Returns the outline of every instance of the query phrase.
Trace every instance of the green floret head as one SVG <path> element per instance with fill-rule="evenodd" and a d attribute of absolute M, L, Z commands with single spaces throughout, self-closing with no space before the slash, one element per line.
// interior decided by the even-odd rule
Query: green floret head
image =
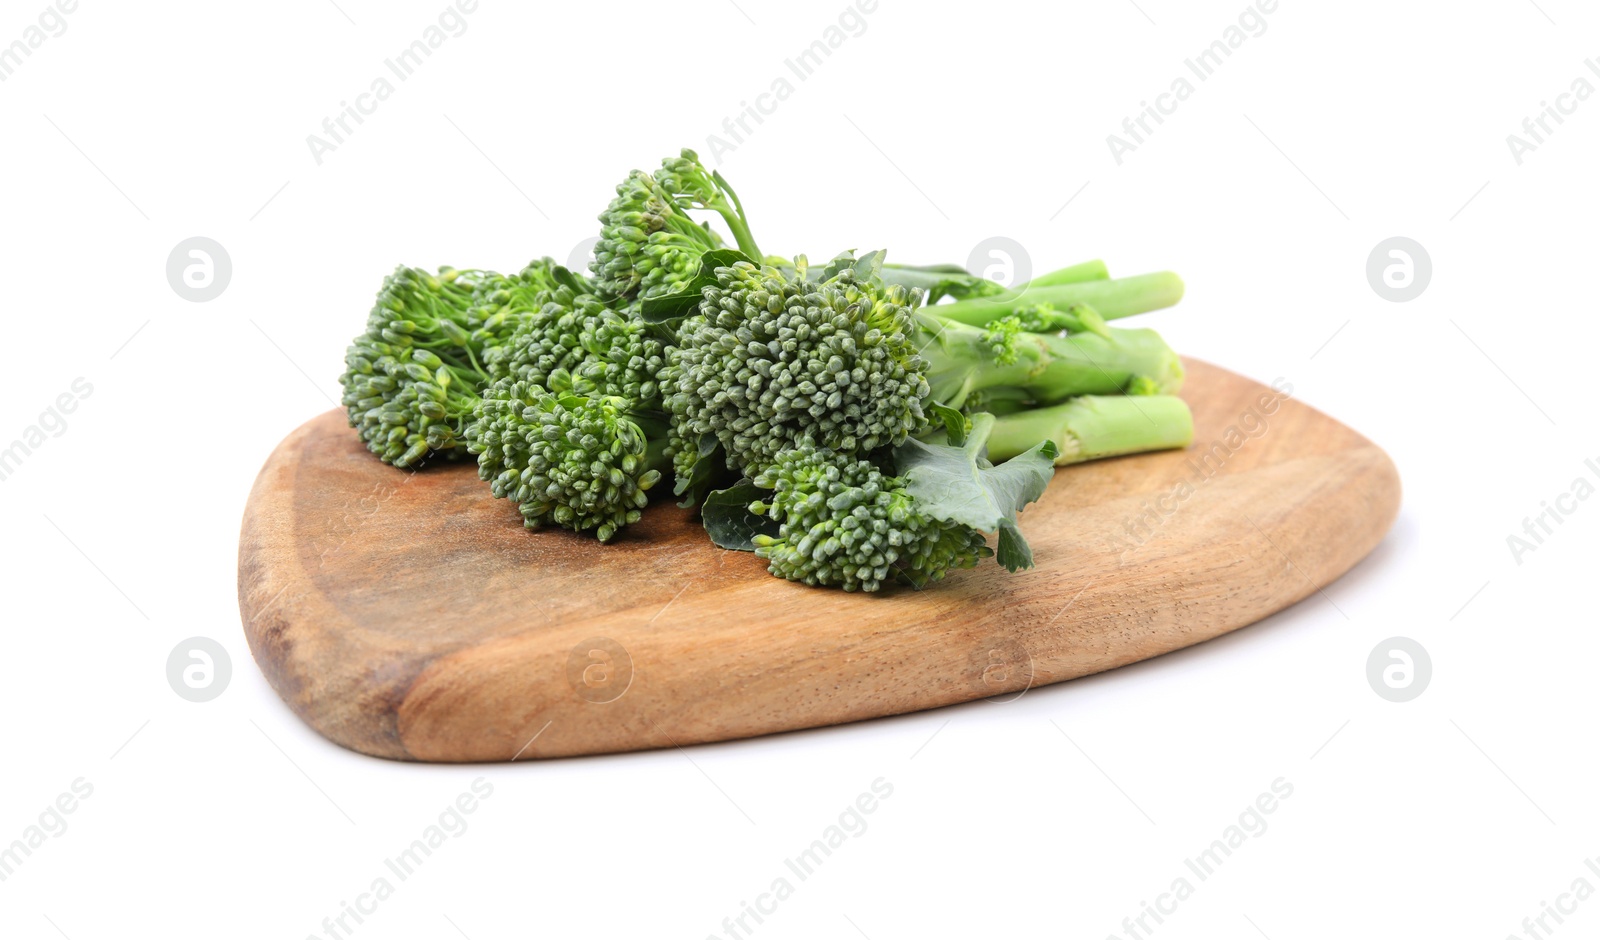
<path fill-rule="evenodd" d="M 591 267 L 598 290 L 611 297 L 648 298 L 678 292 L 695 276 L 701 254 L 722 245 L 722 239 L 707 226 L 693 221 L 674 198 L 672 191 L 651 174 L 636 169 L 616 189 L 617 194 L 599 218 L 602 226 Z M 668 175 L 667 180 L 676 183 L 691 178 Z"/>
<path fill-rule="evenodd" d="M 1019 336 L 1024 330 L 1024 325 L 1020 318 L 1013 316 L 1000 319 L 989 324 L 982 337 L 982 341 L 986 343 L 995 363 L 1002 365 L 1010 365 L 1016 362 L 1019 354 L 1017 346 Z"/>
<path fill-rule="evenodd" d="M 592 294 L 578 292 L 568 285 L 560 284 L 540 292 L 520 315 L 516 327 L 502 346 L 488 354 L 488 371 L 493 378 L 511 377 L 548 388 L 552 374 L 562 370 L 593 386 L 599 395 L 626 398 L 642 408 L 659 409 L 660 390 L 657 377 L 664 365 L 664 345 L 651 326 L 643 322 L 631 308 L 615 309 Z"/>
<path fill-rule="evenodd" d="M 683 149 L 679 156 L 665 158 L 655 176 L 662 189 L 673 196 L 675 202 L 681 207 L 719 210 L 725 205 L 726 201 L 714 175 L 706 170 L 693 150 Z"/>
<path fill-rule="evenodd" d="M 630 401 L 615 397 L 591 397 L 569 391 L 553 392 L 542 386 L 513 378 L 501 378 L 484 389 L 470 433 L 472 453 L 478 456 L 480 478 L 488 482 L 495 496 L 516 501 L 525 524 L 530 530 L 551 524 L 578 531 L 593 531 L 601 542 L 609 541 L 626 525 L 639 520 L 648 500 L 648 492 L 661 477 L 662 447 L 632 414 Z M 553 377 L 558 387 L 571 379 L 560 373 Z"/>
<path fill-rule="evenodd" d="M 387 277 L 370 314 L 366 332 L 351 342 L 346 354 L 346 369 L 340 379 L 349 420 L 373 453 L 394 466 L 408 467 L 433 454 L 449 460 L 467 456 L 461 434 L 476 402 L 475 388 L 484 378 L 481 361 L 486 350 L 504 341 L 510 324 L 503 318 L 488 321 L 485 308 L 475 305 L 474 297 L 493 289 L 500 276 L 491 272 L 442 269 L 437 275 L 403 265 Z"/>
<path fill-rule="evenodd" d="M 918 509 L 917 501 L 905 490 L 905 480 L 881 472 L 873 463 L 806 444 L 784 451 L 753 482 L 774 492 L 768 500 L 750 505 L 751 511 L 780 523 L 778 536 L 758 535 L 753 539 L 758 556 L 767 559 L 771 573 L 788 580 L 855 591 L 877 591 L 890 580 L 902 580 L 919 587 L 942 578 L 949 570 L 973 568 L 980 559 L 992 555 L 981 532 L 967 525 L 934 519 Z"/>
<path fill-rule="evenodd" d="M 916 294 L 901 287 L 884 287 L 847 266 L 820 283 L 806 280 L 804 265 L 792 272 L 743 262 L 715 271 L 715 285 L 706 287 L 698 312 L 682 321 L 663 376 L 664 398 L 673 418 L 674 459 L 681 488 L 713 441 L 721 445 L 730 467 L 751 476 L 770 466 L 780 452 L 804 440 L 844 453 L 859 454 L 900 443 L 926 425 L 923 401 L 927 397 L 926 362 L 917 354 Z"/>
<path fill-rule="evenodd" d="M 473 298 L 474 305 L 485 310 L 485 319 L 498 314 L 503 318 L 510 318 L 537 308 L 541 295 L 566 283 L 587 286 L 587 281 L 566 269 L 548 256 L 531 262 L 515 275 L 506 276 L 498 275 L 486 279 L 478 285 Z"/>
<path fill-rule="evenodd" d="M 617 195 L 599 217 L 602 227 L 591 268 L 596 278 L 596 291 L 607 298 L 648 299 L 681 292 L 698 273 L 701 254 L 723 246 L 723 238 L 706 224 L 696 222 L 689 214 L 691 210 L 715 211 L 723 218 L 741 251 L 751 257 L 762 257 L 735 193 L 720 173 L 707 171 L 693 150 L 684 149 L 678 156 L 666 158 L 654 174 L 635 170 L 616 188 Z"/>

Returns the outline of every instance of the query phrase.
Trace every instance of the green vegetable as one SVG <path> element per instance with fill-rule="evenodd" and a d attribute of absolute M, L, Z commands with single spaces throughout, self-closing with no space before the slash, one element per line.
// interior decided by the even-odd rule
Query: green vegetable
<path fill-rule="evenodd" d="M 1060 335 L 1027 331 L 1019 317 L 1011 316 L 982 328 L 945 319 L 936 307 L 917 311 L 919 347 L 932 398 L 955 407 L 963 407 L 973 392 L 1000 387 L 1024 390 L 1035 402 L 1055 403 L 1077 395 L 1126 393 L 1137 389 L 1148 393 L 1177 391 L 1184 377 L 1180 359 L 1153 330 L 1104 329 Z"/>
<path fill-rule="evenodd" d="M 549 379 L 553 389 L 510 377 L 498 379 L 485 389 L 472 428 L 470 450 L 478 456 L 480 478 L 488 482 L 495 496 L 515 501 L 528 529 L 552 524 L 578 531 L 594 530 L 600 542 L 610 541 L 621 528 L 638 520 L 665 465 L 665 425 L 657 414 L 637 411 L 630 399 L 593 394 L 592 388 L 574 391 L 571 376 L 559 371 Z"/>
<path fill-rule="evenodd" d="M 666 418 L 661 405 L 657 375 L 663 366 L 663 343 L 631 306 L 616 310 L 587 291 L 588 283 L 561 269 L 555 285 L 539 292 L 519 315 L 509 339 L 487 355 L 493 382 L 485 387 L 465 433 L 470 453 L 478 455 L 480 477 L 489 482 L 495 495 L 515 501 L 529 529 L 553 524 L 579 531 L 593 530 L 601 542 L 611 540 L 621 528 L 638 520 L 661 470 L 668 466 Z"/>
<path fill-rule="evenodd" d="M 659 408 L 658 374 L 664 365 L 664 345 L 652 327 L 642 322 L 631 307 L 616 309 L 585 290 L 590 286 L 582 281 L 558 284 L 539 293 L 517 319 L 516 327 L 502 345 L 486 353 L 489 376 L 493 378 L 510 377 L 548 387 L 550 375 L 562 370 L 594 386 L 601 395 L 627 398 L 643 407 Z"/>
<path fill-rule="evenodd" d="M 775 464 L 754 480 L 756 486 L 773 491 L 766 502 L 751 502 L 750 510 L 780 523 L 777 535 L 758 534 L 753 538 L 756 554 L 767 560 L 771 573 L 791 581 L 876 592 L 886 580 L 901 579 L 919 586 L 942 578 L 949 570 L 975 567 L 979 559 L 992 555 L 980 531 L 973 527 L 936 518 L 922 509 L 902 478 L 883 474 L 873 463 L 805 445 L 785 452 Z"/>
<path fill-rule="evenodd" d="M 689 214 L 690 210 L 717 211 L 733 232 L 739 248 L 750 257 L 762 257 L 749 231 L 739 199 L 719 172 L 707 173 L 692 150 L 684 149 L 679 157 L 667 157 L 655 174 L 635 170 L 616 188 L 616 196 L 599 218 L 602 227 L 591 267 L 601 294 L 615 298 L 653 297 L 678 292 L 696 274 L 702 253 L 722 246 L 722 239 L 707 224 L 697 223 Z"/>
<path fill-rule="evenodd" d="M 402 266 L 386 277 L 363 334 L 352 341 L 345 358 L 346 370 L 340 380 L 351 426 L 357 428 L 370 451 L 399 468 L 414 465 L 433 452 L 448 460 L 466 456 L 458 435 L 477 401 L 476 391 L 486 378 L 482 361 L 487 350 L 504 342 L 514 324 L 490 298 L 506 290 L 510 280 L 491 272 L 442 268 L 438 275 Z M 545 275 L 538 261 L 519 277 L 534 280 Z"/>
<path fill-rule="evenodd" d="M 994 418 L 975 415 L 971 435 L 955 447 L 909 440 L 894 452 L 895 474 L 886 473 L 871 461 L 806 443 L 786 450 L 751 482 L 714 495 L 704 509 L 708 532 L 721 547 L 751 549 L 768 561 L 771 573 L 796 582 L 871 592 L 892 579 L 920 588 L 953 570 L 974 567 L 981 558 L 992 556 L 1011 571 L 1033 566 L 1032 554 L 1016 525 L 1016 514 L 1042 494 L 1053 473 L 1054 447 L 1046 441 L 996 468 L 984 457 L 983 448 Z M 986 547 L 983 531 L 998 531 L 998 553 Z"/>
<path fill-rule="evenodd" d="M 990 388 L 1014 390 L 1037 402 L 1055 403 L 1077 395 L 1176 390 L 1183 376 L 1179 360 L 1155 333 L 1145 330 L 1109 330 L 1086 308 L 1060 319 L 1085 328 L 1085 332 L 1061 336 L 1024 331 L 1021 319 L 1013 315 L 983 328 L 945 319 L 940 312 L 970 301 L 919 309 L 917 292 L 877 279 L 878 253 L 858 259 L 837 258 L 813 281 L 803 257 L 790 270 L 738 260 L 696 278 L 702 297 L 697 312 L 682 320 L 662 378 L 666 405 L 673 417 L 673 446 L 678 492 L 683 494 L 714 447 L 719 445 L 730 468 L 750 476 L 761 472 L 787 447 L 803 442 L 857 456 L 900 443 L 927 426 L 930 401 L 962 408 L 973 393 Z"/>
<path fill-rule="evenodd" d="M 921 289 L 928 305 L 936 304 L 946 295 L 956 300 L 1002 296 L 1019 296 L 1026 289 L 1108 279 L 1109 274 L 1103 261 L 1095 260 L 1074 265 L 1044 274 L 1014 289 L 970 273 L 963 267 L 953 264 L 918 266 L 884 263 L 879 274 L 884 283 Z M 774 262 L 782 259 L 767 259 Z"/>
<path fill-rule="evenodd" d="M 1054 286 L 1106 279 L 1110 276 L 1103 262 L 1096 260 L 1077 264 L 1041 275 L 1026 284 L 1012 288 L 968 272 L 964 267 L 954 264 L 920 265 L 906 265 L 884 262 L 876 273 L 882 283 L 917 289 L 924 295 L 924 302 L 931 305 L 948 296 L 957 300 L 1000 296 L 1017 297 L 1027 288 Z M 791 271 L 796 267 L 790 260 L 768 256 L 762 262 L 782 270 Z M 853 253 L 844 253 L 841 258 L 854 258 Z"/>
<path fill-rule="evenodd" d="M 1167 395 L 1140 396 L 1082 396 L 1054 406 L 1026 409 L 999 416 L 987 441 L 990 458 L 1003 461 L 1030 450 L 1042 440 L 1051 442 L 1059 453 L 1054 464 L 1063 466 L 1107 457 L 1185 447 L 1193 441 L 1193 423 L 1190 411 L 1183 399 Z"/>
<path fill-rule="evenodd" d="M 997 420 L 990 414 L 971 415 L 971 426 L 964 441 L 958 433 L 948 445 L 935 445 L 912 439 L 894 453 L 896 469 L 907 480 L 907 489 L 930 515 L 998 533 L 996 556 L 1000 564 L 1011 572 L 1033 567 L 1033 556 L 1016 523 L 1016 514 L 1042 495 L 1053 474 L 1053 461 L 1058 455 L 1055 445 L 1046 439 L 995 467 L 984 450 Z"/>
<path fill-rule="evenodd" d="M 350 423 L 380 459 L 401 467 L 473 455 L 494 497 L 512 500 L 527 527 L 561 526 L 610 542 L 643 512 L 669 466 L 684 507 L 699 507 L 708 533 L 719 546 L 756 551 L 776 576 L 810 584 L 873 592 L 894 581 L 919 588 L 991 556 L 1012 572 L 1034 564 L 1016 515 L 1042 495 L 1057 465 L 1188 444 L 1193 420 L 1176 393 L 1184 376 L 1178 356 L 1152 331 L 1111 328 L 1107 321 L 1167 306 L 1181 299 L 1184 284 L 1170 272 L 1113 280 L 1101 261 L 1080 262 L 1010 288 L 951 264 L 889 265 L 881 251 L 842 254 L 819 266 L 762 255 L 732 186 L 686 149 L 653 171 L 629 173 L 603 213 L 590 280 L 545 258 L 510 276 L 475 270 L 399 268 L 385 280 L 363 334 L 350 343 L 342 381 Z"/>
<path fill-rule="evenodd" d="M 929 391 L 915 344 L 914 295 L 904 288 L 861 281 L 853 268 L 843 268 L 821 283 L 805 280 L 803 260 L 796 275 L 743 262 L 715 270 L 715 286 L 705 287 L 700 312 L 682 321 L 663 378 L 666 404 L 673 417 L 674 451 L 679 493 L 694 476 L 708 440 L 721 445 L 730 468 L 753 475 L 770 464 L 780 451 L 804 440 L 834 451 L 857 454 L 900 443 L 925 424 L 921 403 Z"/>
<path fill-rule="evenodd" d="M 971 325 L 980 326 L 1014 315 L 1020 310 L 1041 305 L 1062 309 L 1083 305 L 1095 308 L 1107 321 L 1172 306 L 1182 299 L 1184 288 L 1182 280 L 1170 271 L 1112 280 L 1089 280 L 1060 283 L 1049 275 L 1017 289 L 990 296 L 976 297 L 938 306 L 937 313 L 946 319 Z"/>
<path fill-rule="evenodd" d="M 926 303 L 934 304 L 947 295 L 956 299 L 1001 295 L 1007 292 L 1007 288 L 999 283 L 971 274 L 959 265 L 950 264 L 915 266 L 884 263 L 879 274 L 884 283 L 920 290 Z"/>

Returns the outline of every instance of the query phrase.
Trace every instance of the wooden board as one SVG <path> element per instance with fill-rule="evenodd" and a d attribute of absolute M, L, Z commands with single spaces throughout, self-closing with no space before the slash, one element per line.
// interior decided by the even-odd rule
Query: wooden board
<path fill-rule="evenodd" d="M 1196 414 L 1197 442 L 1188 451 L 1143 455 L 1063 469 L 1022 521 L 1039 567 L 1013 576 L 990 562 L 922 591 L 888 590 L 874 596 L 805 587 L 773 578 L 754 555 L 718 550 L 685 511 L 663 502 L 609 546 L 562 530 L 527 532 L 512 504 L 493 498 L 470 464 L 398 471 L 369 456 L 338 410 L 311 420 L 278 445 L 254 484 L 243 521 L 237 579 L 242 619 L 255 660 L 278 693 L 312 728 L 345 747 L 381 757 L 428 761 L 502 761 L 686 745 L 838 723 L 993 697 L 1121 666 L 1213 638 L 1291 605 L 1340 576 L 1377 545 L 1396 515 L 1401 487 L 1386 454 L 1359 434 L 1300 403 L 1219 368 L 1190 360 L 1186 396 Z"/>

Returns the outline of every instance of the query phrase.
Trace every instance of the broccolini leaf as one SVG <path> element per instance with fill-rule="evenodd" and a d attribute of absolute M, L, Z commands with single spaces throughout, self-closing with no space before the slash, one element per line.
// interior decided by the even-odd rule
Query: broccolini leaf
<path fill-rule="evenodd" d="M 1043 494 L 1054 472 L 1054 460 L 1058 453 L 1055 443 L 1046 441 L 996 467 L 985 458 L 983 449 L 996 420 L 989 413 L 972 416 L 972 429 L 963 446 L 933 445 L 911 438 L 895 450 L 896 472 L 907 481 L 905 488 L 917 501 L 918 509 L 932 517 L 971 526 L 982 531 L 998 531 L 997 561 L 1011 571 L 1032 567 L 1032 554 L 1016 523 L 1016 514 Z"/>
<path fill-rule="evenodd" d="M 754 551 L 756 546 L 753 540 L 756 535 L 779 536 L 780 524 L 769 517 L 750 512 L 750 505 L 771 494 L 752 483 L 742 482 L 732 487 L 712 492 L 701 507 L 704 526 L 712 541 L 721 548 L 742 551 Z"/>
<path fill-rule="evenodd" d="M 717 473 L 717 461 L 713 459 L 720 447 L 715 435 L 707 434 L 700 436 L 693 449 L 692 459 L 685 456 L 676 466 L 674 494 L 684 498 L 677 504 L 680 508 L 695 509 L 712 489 Z"/>
<path fill-rule="evenodd" d="M 700 267 L 694 278 L 680 291 L 667 295 L 642 299 L 640 317 L 646 322 L 656 324 L 676 320 L 693 313 L 702 299 L 703 288 L 716 285 L 715 272 L 717 268 L 730 266 L 739 262 L 755 263 L 740 251 L 733 249 L 716 249 L 705 252 L 700 259 Z"/>
<path fill-rule="evenodd" d="M 818 281 L 827 282 L 832 280 L 845 270 L 852 269 L 858 282 L 863 283 L 876 283 L 886 252 L 880 249 L 857 256 L 851 251 L 843 252 L 836 256 L 823 268 Z"/>
<path fill-rule="evenodd" d="M 938 403 L 933 403 L 929 405 L 930 416 L 937 426 L 942 424 L 946 431 L 948 444 L 953 447 L 961 447 L 965 445 L 969 422 L 968 418 L 958 409 Z"/>

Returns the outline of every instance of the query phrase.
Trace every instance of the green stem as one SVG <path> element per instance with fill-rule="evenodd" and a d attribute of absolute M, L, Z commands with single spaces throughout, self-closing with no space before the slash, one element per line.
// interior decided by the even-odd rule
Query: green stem
<path fill-rule="evenodd" d="M 732 212 L 720 206 L 718 210 L 732 231 L 741 250 L 751 259 L 758 260 L 764 257 L 750 232 L 741 202 L 736 193 L 719 172 L 713 172 L 713 180 L 720 189 L 727 194 L 732 204 Z"/>
<path fill-rule="evenodd" d="M 1065 309 L 1075 304 L 1088 304 L 1108 320 L 1173 306 L 1183 297 L 1184 287 L 1182 280 L 1172 272 L 1160 272 L 1112 280 L 1097 280 L 1041 287 L 1030 286 L 995 296 L 974 298 L 938 306 L 935 310 L 940 317 L 972 325 L 981 326 L 1013 314 L 1017 309 L 1040 304 L 1049 304 L 1059 309 Z"/>
<path fill-rule="evenodd" d="M 988 440 L 988 458 L 997 463 L 1026 452 L 1045 440 L 1054 441 L 1061 453 L 1055 462 L 1058 467 L 1101 458 L 1159 450 L 1187 447 L 1193 440 L 1193 418 L 1185 401 L 1174 396 L 1082 396 L 1054 406 L 1028 410 L 998 417 Z"/>
<path fill-rule="evenodd" d="M 1026 390 L 1038 403 L 1054 404 L 1079 395 L 1113 395 L 1128 392 L 1139 379 L 1147 380 L 1156 392 L 1171 394 L 1180 389 L 1184 373 L 1179 358 L 1156 332 L 1146 329 L 1111 329 L 1102 334 L 1089 332 L 1066 335 L 1020 333 L 1006 340 L 980 328 L 947 321 L 925 309 L 918 314 L 925 340 L 920 354 L 929 364 L 926 374 L 933 400 L 960 409 L 972 393 L 985 389 L 1004 387 Z M 996 344 L 1004 346 L 1003 354 L 996 352 Z"/>
<path fill-rule="evenodd" d="M 685 244 L 704 250 L 720 247 L 719 240 L 704 227 L 687 215 L 674 214 L 668 216 L 663 227 L 683 240 Z"/>
<path fill-rule="evenodd" d="M 1097 259 L 1059 269 L 1039 276 L 1017 287 L 1018 291 L 1034 288 L 1108 280 L 1109 272 L 1104 262 Z"/>
<path fill-rule="evenodd" d="M 959 299 L 1004 294 L 1007 289 L 999 283 L 971 274 L 959 265 L 951 264 L 921 265 L 908 265 L 884 263 L 879 272 L 884 283 L 922 290 L 925 303 L 932 305 L 947 295 Z"/>

